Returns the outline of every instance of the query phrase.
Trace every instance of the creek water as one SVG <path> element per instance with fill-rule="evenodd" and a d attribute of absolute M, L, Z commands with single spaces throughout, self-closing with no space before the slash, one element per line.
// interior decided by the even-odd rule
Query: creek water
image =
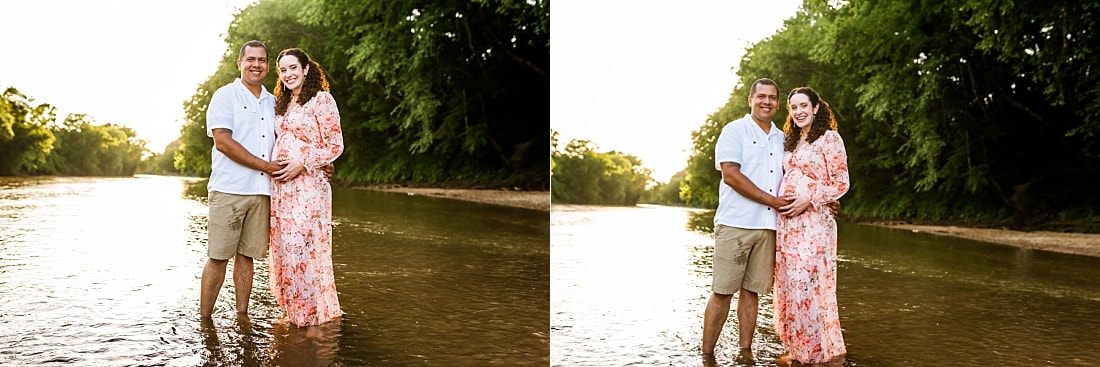
<path fill-rule="evenodd" d="M 0 178 L 0 365 L 191 366 L 207 365 L 280 366 L 545 365 L 550 362 L 550 254 L 548 213 L 426 197 L 341 188 L 334 189 L 334 229 L 333 260 L 339 297 L 345 317 L 323 328 L 319 337 L 309 337 L 301 330 L 280 320 L 282 315 L 268 290 L 267 263 L 258 259 L 249 316 L 235 315 L 231 275 L 227 275 L 212 318 L 204 323 L 198 316 L 199 279 L 206 260 L 206 181 L 176 177 L 140 176 L 132 178 L 80 178 L 58 177 Z"/>
<path fill-rule="evenodd" d="M 1022 249 L 988 243 L 842 222 L 839 227 L 838 300 L 850 366 L 1100 366 L 1100 273 L 1100 259 Z M 736 312 L 732 312 L 721 335 L 714 361 L 704 361 L 700 355 L 703 313 L 710 291 L 713 243 L 711 234 L 713 211 L 658 206 L 616 207 L 554 205 L 551 212 L 551 366 L 644 366 L 733 365 L 737 355 Z M 773 329 L 771 297 L 762 295 L 754 348 L 756 366 L 772 366 L 784 349 Z"/>

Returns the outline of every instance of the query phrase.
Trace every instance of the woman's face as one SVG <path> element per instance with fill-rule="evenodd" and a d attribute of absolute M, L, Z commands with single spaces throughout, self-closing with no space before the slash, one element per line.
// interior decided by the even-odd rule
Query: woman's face
<path fill-rule="evenodd" d="M 791 116 L 797 126 L 804 131 L 809 129 L 812 124 L 814 119 L 814 115 L 817 111 L 819 106 L 812 106 L 809 98 L 806 94 L 798 93 L 790 97 L 788 108 L 790 116 Z"/>
<path fill-rule="evenodd" d="M 305 76 L 308 71 L 308 66 L 304 67 L 300 64 L 298 58 L 292 55 L 284 55 L 278 62 L 278 66 L 279 76 L 284 86 L 292 90 L 295 95 L 299 92 L 305 80 Z"/>

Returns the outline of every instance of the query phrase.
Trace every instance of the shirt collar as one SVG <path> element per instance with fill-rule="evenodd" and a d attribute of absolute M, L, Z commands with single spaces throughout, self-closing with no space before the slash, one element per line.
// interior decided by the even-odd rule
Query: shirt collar
<path fill-rule="evenodd" d="M 771 127 L 767 135 L 770 137 L 776 134 L 783 134 L 783 131 L 777 127 L 773 121 L 769 121 Z M 751 113 L 747 113 L 743 118 L 747 120 L 755 126 L 755 120 L 752 118 Z"/>
<path fill-rule="evenodd" d="M 251 95 L 251 91 L 245 86 L 244 87 L 243 81 L 239 78 L 235 78 L 234 84 L 242 91 Z M 274 98 L 273 94 L 267 91 L 265 86 L 261 84 L 261 93 L 259 99 L 262 100 L 270 98 Z"/>

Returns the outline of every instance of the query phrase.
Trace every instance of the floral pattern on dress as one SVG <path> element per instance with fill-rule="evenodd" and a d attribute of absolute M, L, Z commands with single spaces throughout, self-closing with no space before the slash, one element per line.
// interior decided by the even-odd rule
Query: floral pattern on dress
<path fill-rule="evenodd" d="M 273 156 L 277 160 L 289 159 L 303 163 L 306 171 L 288 182 L 272 180 L 269 270 L 271 292 L 280 308 L 291 322 L 300 327 L 322 324 L 342 315 L 335 285 L 332 262 L 332 230 L 331 221 L 332 205 L 331 186 L 319 168 L 334 161 L 343 152 L 343 141 L 337 104 L 329 93 L 320 91 L 303 106 L 292 102 L 284 115 L 276 117 L 276 139 Z"/>
<path fill-rule="evenodd" d="M 847 157 L 843 141 L 837 132 L 830 130 L 810 144 L 801 143 L 784 157 L 784 175 L 780 188 L 781 194 L 808 197 L 812 204 L 811 208 L 794 217 L 779 215 L 777 225 L 776 267 L 773 300 L 776 332 L 794 360 L 804 363 L 826 363 L 846 353 L 839 317 L 836 295 L 837 251 L 837 227 L 835 219 L 824 204 L 837 200 L 849 190 Z"/>

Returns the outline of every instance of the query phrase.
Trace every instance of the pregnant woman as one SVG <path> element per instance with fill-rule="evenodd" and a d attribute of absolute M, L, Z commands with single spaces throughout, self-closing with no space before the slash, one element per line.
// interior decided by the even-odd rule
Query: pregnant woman
<path fill-rule="evenodd" d="M 846 351 L 841 331 L 836 294 L 837 254 L 837 227 L 833 212 L 828 209 L 828 203 L 836 201 L 848 191 L 849 181 L 846 152 L 843 141 L 836 130 L 836 123 L 828 106 L 812 88 L 803 87 L 792 90 L 788 97 L 789 115 L 786 124 L 784 175 L 779 189 L 782 196 L 795 201 L 781 209 L 777 224 L 774 300 L 775 328 L 791 359 L 806 365 L 840 365 L 844 363 Z"/>
<path fill-rule="evenodd" d="M 312 61 L 302 49 L 292 48 L 280 52 L 276 61 L 279 78 L 275 89 L 276 103 L 276 139 L 273 156 L 286 168 L 274 173 L 271 194 L 271 243 L 269 259 L 271 292 L 288 320 L 297 326 L 307 329 L 307 335 L 316 328 L 306 328 L 326 323 L 342 316 L 335 285 L 332 262 L 331 186 L 321 169 L 338 158 L 343 150 L 343 141 L 337 105 L 329 92 L 326 78 L 319 64 Z"/>

